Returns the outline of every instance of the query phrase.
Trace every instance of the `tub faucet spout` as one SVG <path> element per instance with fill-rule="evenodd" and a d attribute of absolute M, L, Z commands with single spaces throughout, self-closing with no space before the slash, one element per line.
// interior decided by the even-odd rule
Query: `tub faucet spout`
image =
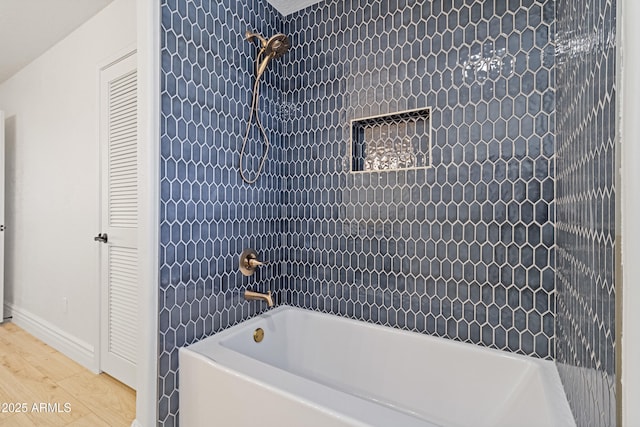
<path fill-rule="evenodd" d="M 273 307 L 274 303 L 273 302 L 271 291 L 270 291 L 266 294 L 250 291 L 246 290 L 244 294 L 245 299 L 250 300 L 263 300 L 267 302 L 268 307 Z"/>

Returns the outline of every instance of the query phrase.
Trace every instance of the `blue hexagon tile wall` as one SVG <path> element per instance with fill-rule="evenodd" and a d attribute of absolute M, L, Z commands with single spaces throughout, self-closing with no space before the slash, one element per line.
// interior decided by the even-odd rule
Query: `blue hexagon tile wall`
<path fill-rule="evenodd" d="M 243 185 L 238 174 L 239 152 L 248 119 L 254 68 L 255 46 L 244 39 L 247 28 L 267 35 L 279 30 L 281 17 L 264 1 L 163 0 L 162 5 L 161 38 L 162 99 L 161 112 L 161 221 L 159 316 L 159 422 L 164 425 L 176 425 L 178 413 L 178 347 L 190 344 L 258 313 L 264 308 L 259 302 L 245 302 L 241 291 L 249 287 L 259 291 L 271 289 L 279 301 L 282 284 L 282 231 L 280 217 L 282 190 L 281 166 L 283 153 L 278 113 L 268 103 L 277 103 L 280 97 L 277 63 L 273 62 L 263 81 L 261 119 L 269 131 L 271 147 L 263 175 L 254 186 Z M 240 251 L 253 247 L 269 264 L 250 278 L 241 275 L 237 269 Z M 252 167 L 261 153 L 262 144 L 254 133 L 250 138 Z"/>
<path fill-rule="evenodd" d="M 592 130 L 557 137 L 568 157 L 556 165 L 556 107 L 563 126 L 579 130 L 580 117 L 613 113 L 611 50 L 580 64 L 584 73 L 591 71 L 594 109 L 568 113 L 580 93 L 581 75 L 569 73 L 576 59 L 556 64 L 556 17 L 567 32 L 576 7 L 599 11 L 592 0 L 581 0 L 569 8 L 566 0 L 439 0 L 414 2 L 405 0 L 328 0 L 283 18 L 264 0 L 162 0 L 161 217 L 159 328 L 159 424 L 176 426 L 178 413 L 178 349 L 261 312 L 262 305 L 242 299 L 244 287 L 276 291 L 276 301 L 547 359 L 555 359 L 556 339 L 560 339 L 558 356 L 564 363 L 609 366 L 613 352 L 612 310 L 586 306 L 574 283 L 587 275 L 592 280 L 587 296 L 612 297 L 612 275 L 573 267 L 588 255 L 611 267 L 613 216 L 603 216 L 600 244 L 591 256 L 574 249 L 569 200 L 580 190 L 570 164 L 587 160 L 577 143 Z M 350 144 L 351 120 L 429 107 L 430 145 L 427 167 L 398 170 L 351 172 L 353 153 Z M 247 28 L 268 36 L 280 31 L 291 37 L 292 50 L 270 65 L 262 85 L 260 117 L 272 142 L 264 174 L 253 187 L 242 182 L 238 172 L 239 153 L 248 119 L 256 47 L 243 39 Z M 611 416 L 611 401 L 578 394 L 580 382 L 589 382 L 567 368 L 562 379 L 573 388 L 573 409 L 598 402 L 602 421 Z M 237 272 L 237 257 L 245 247 L 254 247 L 270 265 L 248 280 Z M 604 191 L 583 190 L 592 195 L 588 203 L 611 208 L 614 183 L 604 180 Z M 265 145 L 256 131 L 249 138 L 248 170 L 255 170 Z M 612 154 L 613 124 L 610 120 L 593 152 Z M 556 172 L 561 194 L 559 268 L 556 278 Z M 598 334 L 589 334 L 589 322 L 579 322 L 582 308 L 593 309 Z M 610 368 L 590 387 L 609 392 Z M 559 292 L 559 328 L 571 338 L 556 336 L 556 280 Z M 561 103 L 556 105 L 556 72 L 562 72 Z M 592 359 L 585 349 L 599 349 Z"/>
<path fill-rule="evenodd" d="M 286 18 L 285 29 L 292 36 L 293 48 L 284 65 L 286 76 L 284 95 L 289 104 L 299 105 L 302 112 L 286 121 L 285 147 L 287 300 L 295 305 L 544 358 L 554 357 L 554 96 L 554 1 L 436 1 L 422 2 L 357 0 L 348 2 L 327 1 Z M 431 168 L 352 174 L 349 143 L 351 120 L 427 107 L 431 107 L 432 153 Z"/>
<path fill-rule="evenodd" d="M 616 59 L 615 38 L 616 0 L 583 0 L 574 2 L 564 1 L 558 5 L 558 95 L 557 116 L 559 130 L 557 145 L 557 300 L 557 355 L 558 369 L 578 426 L 616 426 L 615 373 L 615 219 Z"/>

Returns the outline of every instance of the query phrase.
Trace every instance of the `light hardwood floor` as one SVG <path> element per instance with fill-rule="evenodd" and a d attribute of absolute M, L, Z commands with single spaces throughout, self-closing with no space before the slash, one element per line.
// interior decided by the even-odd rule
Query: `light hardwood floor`
<path fill-rule="evenodd" d="M 105 374 L 95 375 L 10 322 L 0 325 L 0 426 L 23 427 L 57 426 L 118 427 L 129 427 L 135 416 L 135 391 Z M 15 413 L 19 409 L 26 409 L 26 413 Z"/>

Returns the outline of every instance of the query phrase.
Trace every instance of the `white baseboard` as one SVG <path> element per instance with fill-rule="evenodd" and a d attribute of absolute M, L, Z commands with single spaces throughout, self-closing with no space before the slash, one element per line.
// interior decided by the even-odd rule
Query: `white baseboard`
<path fill-rule="evenodd" d="M 134 419 L 132 422 L 131 426 L 129 427 L 142 427 L 142 425 L 136 420 L 138 419 Z"/>
<path fill-rule="evenodd" d="M 18 326 L 86 368 L 95 373 L 99 372 L 94 346 L 82 341 L 57 327 L 49 322 L 36 315 L 9 303 L 4 303 L 4 309 L 5 317 L 12 316 L 11 321 Z"/>

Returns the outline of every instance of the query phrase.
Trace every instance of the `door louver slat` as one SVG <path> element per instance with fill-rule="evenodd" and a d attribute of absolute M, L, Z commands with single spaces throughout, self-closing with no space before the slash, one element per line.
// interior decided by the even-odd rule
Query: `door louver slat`
<path fill-rule="evenodd" d="M 132 72 L 110 82 L 109 95 L 109 221 L 111 226 L 130 228 L 137 227 L 137 112 L 137 94 L 136 73 Z"/>
<path fill-rule="evenodd" d="M 137 253 L 136 249 L 121 247 L 109 246 L 109 262 L 110 266 L 109 277 L 110 284 L 109 289 L 109 351 L 133 363 L 136 361 L 136 325 L 137 279 Z"/>

